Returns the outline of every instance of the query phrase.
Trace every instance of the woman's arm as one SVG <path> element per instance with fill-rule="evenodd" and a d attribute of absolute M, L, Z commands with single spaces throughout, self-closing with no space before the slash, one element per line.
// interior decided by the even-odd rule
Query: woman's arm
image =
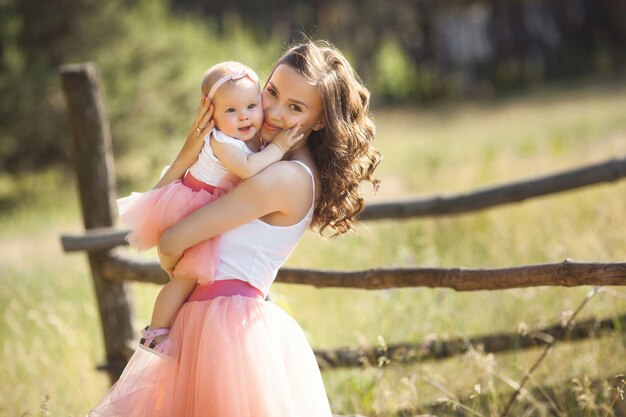
<path fill-rule="evenodd" d="M 184 175 L 189 167 L 196 161 L 203 145 L 204 137 L 212 128 L 214 123 L 212 119 L 214 108 L 208 98 L 203 97 L 186 140 L 178 154 L 172 163 L 156 184 L 154 185 L 153 189 L 159 188 L 175 180 L 181 179 Z"/>
<path fill-rule="evenodd" d="M 243 181 L 233 190 L 211 203 L 199 209 L 170 228 L 162 236 L 159 243 L 158 250 L 161 266 L 170 275 L 185 249 L 205 240 L 221 234 L 240 225 L 276 212 L 293 215 L 294 207 L 299 207 L 300 199 L 308 200 L 306 196 L 310 196 L 310 188 L 302 184 L 310 184 L 310 178 L 293 164 L 288 162 L 279 162 L 270 166 L 255 176 Z"/>

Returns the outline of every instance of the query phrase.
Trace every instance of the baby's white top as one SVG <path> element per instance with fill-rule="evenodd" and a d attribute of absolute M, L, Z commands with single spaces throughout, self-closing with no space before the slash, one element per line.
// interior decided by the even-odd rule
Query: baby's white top
<path fill-rule="evenodd" d="M 311 178 L 313 186 L 311 205 L 305 216 L 297 223 L 287 226 L 277 226 L 268 224 L 258 219 L 225 232 L 219 237 L 218 244 L 219 263 L 217 269 L 215 280 L 238 279 L 245 281 L 257 288 L 265 295 L 267 295 L 279 269 L 285 262 L 295 248 L 297 243 L 310 223 L 313 216 L 315 197 L 315 184 L 311 170 L 303 163 L 299 161 L 292 161 L 303 167 Z"/>
<path fill-rule="evenodd" d="M 233 138 L 214 128 L 204 138 L 204 143 L 199 155 L 198 160 L 191 166 L 189 170 L 192 176 L 203 182 L 213 186 L 228 189 L 239 182 L 240 178 L 223 165 L 213 152 L 210 143 L 211 136 L 219 142 L 232 145 L 240 149 L 248 155 L 254 153 L 246 145 L 244 141 Z"/>

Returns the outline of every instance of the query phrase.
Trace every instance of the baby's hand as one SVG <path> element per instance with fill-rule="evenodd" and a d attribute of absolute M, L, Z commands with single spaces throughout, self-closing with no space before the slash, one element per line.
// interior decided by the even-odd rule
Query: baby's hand
<path fill-rule="evenodd" d="M 291 129 L 285 129 L 276 134 L 271 143 L 274 144 L 285 153 L 296 143 L 303 138 L 304 134 L 298 132 L 301 126 L 302 125 L 298 124 Z"/>

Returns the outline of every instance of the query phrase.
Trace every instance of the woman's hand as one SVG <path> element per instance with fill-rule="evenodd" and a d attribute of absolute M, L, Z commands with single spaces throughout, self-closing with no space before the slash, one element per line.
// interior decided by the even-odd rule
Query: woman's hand
<path fill-rule="evenodd" d="M 188 134 L 187 139 L 181 151 L 181 153 L 188 148 L 192 155 L 196 157 L 202 147 L 204 138 L 209 131 L 214 127 L 214 121 L 212 118 L 214 111 L 214 107 L 209 97 L 203 96 L 195 117 Z"/>
<path fill-rule="evenodd" d="M 166 272 L 171 280 L 173 277 L 173 273 L 176 266 L 182 256 L 182 252 L 181 254 L 170 252 L 166 249 L 162 251 L 162 246 L 163 245 L 159 244 L 158 249 L 158 255 L 161 268 Z"/>
<path fill-rule="evenodd" d="M 153 188 L 159 188 L 173 181 L 182 179 L 189 167 L 197 160 L 203 145 L 206 134 L 213 128 L 215 123 L 212 118 L 214 111 L 214 107 L 209 99 L 203 96 L 191 127 L 184 144 L 175 159 Z"/>

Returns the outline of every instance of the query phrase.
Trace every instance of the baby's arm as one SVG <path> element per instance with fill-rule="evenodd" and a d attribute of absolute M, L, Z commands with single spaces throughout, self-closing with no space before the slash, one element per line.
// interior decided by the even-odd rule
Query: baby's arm
<path fill-rule="evenodd" d="M 284 130 L 278 133 L 272 142 L 261 151 L 248 155 L 234 146 L 220 142 L 216 140 L 211 139 L 211 147 L 214 153 L 223 165 L 240 178 L 245 179 L 252 177 L 273 163 L 280 161 L 288 150 L 298 141 L 303 137 L 303 134 L 296 134 L 300 126 L 298 125 L 292 128 Z"/>

